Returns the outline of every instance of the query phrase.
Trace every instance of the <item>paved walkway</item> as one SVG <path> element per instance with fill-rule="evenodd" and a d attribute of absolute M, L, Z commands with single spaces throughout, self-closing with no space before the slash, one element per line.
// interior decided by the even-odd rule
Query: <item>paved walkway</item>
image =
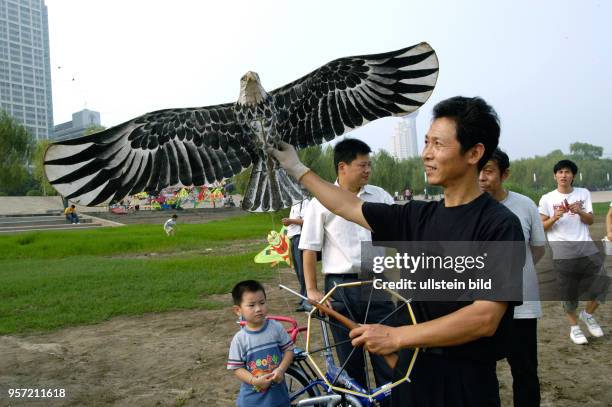
<path fill-rule="evenodd" d="M 0 196 L 0 216 L 21 215 L 43 215 L 63 213 L 63 205 L 59 196 L 55 196 L 41 197 L 37 196 L 33 197 L 28 196 L 18 197 L 8 197 Z M 108 213 L 109 209 L 107 205 L 91 207 L 76 205 L 77 213 L 86 213 L 95 215 L 95 213 Z M 207 200 L 197 208 L 212 208 L 212 206 Z M 233 195 L 234 202 L 238 203 L 243 198 L 239 195 Z M 184 209 L 192 209 L 194 205 L 190 202 L 184 205 Z M 217 205 L 221 204 L 217 201 Z"/>
<path fill-rule="evenodd" d="M 62 202 L 59 196 L 49 197 L 28 197 L 0 197 L 0 216 L 31 214 L 44 214 L 57 213 L 63 210 Z M 592 198 L 593 202 L 612 202 L 612 191 L 597 191 L 592 193 Z M 90 207 L 77 205 L 77 212 L 83 213 L 108 212 L 108 206 Z M 422 197 L 417 196 L 417 199 Z"/>
<path fill-rule="evenodd" d="M 592 200 L 594 203 L 601 202 L 608 202 L 608 203 L 612 202 L 612 191 L 597 191 L 591 193 L 592 195 Z"/>
<path fill-rule="evenodd" d="M 0 197 L 0 216 L 5 215 L 44 214 L 55 214 L 63 212 L 63 206 L 62 201 L 59 196 L 41 197 L 32 196 L 12 197 Z M 83 213 L 104 212 L 109 210 L 106 206 L 98 207 L 89 207 L 77 205 L 77 212 Z"/>

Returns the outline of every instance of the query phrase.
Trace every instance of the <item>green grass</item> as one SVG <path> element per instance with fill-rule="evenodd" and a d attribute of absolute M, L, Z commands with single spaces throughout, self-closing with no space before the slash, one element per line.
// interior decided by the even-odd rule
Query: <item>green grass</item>
<path fill-rule="evenodd" d="M 258 265 L 253 262 L 254 255 L 265 246 L 265 238 L 267 231 L 280 228 L 280 222 L 269 215 L 251 215 L 200 225 L 180 225 L 176 236 L 168 239 L 159 225 L 141 225 L 66 232 L 41 232 L 0 237 L 0 334 L 12 334 L 53 330 L 68 326 L 97 323 L 118 315 L 135 315 L 181 309 L 213 309 L 223 305 L 205 298 L 210 295 L 228 293 L 236 282 L 247 278 L 270 279 L 276 271 L 268 265 Z M 164 254 L 160 256 L 138 256 L 152 252 Z M 258 238 L 261 243 L 251 241 Z"/>
<path fill-rule="evenodd" d="M 164 235 L 161 225 L 135 225 L 113 228 L 104 228 L 65 232 L 38 232 L 0 236 L 0 259 L 58 259 L 72 256 L 87 255 L 105 256 L 126 253 L 175 252 L 225 246 L 229 241 L 261 238 L 263 242 L 267 233 L 273 226 L 277 231 L 282 226 L 280 222 L 282 215 L 253 214 L 204 224 L 179 224 L 177 236 L 168 238 Z"/>
<path fill-rule="evenodd" d="M 160 225 L 141 225 L 66 232 L 43 232 L 0 236 L 0 334 L 13 334 L 53 330 L 68 326 L 97 323 L 118 315 L 135 315 L 181 309 L 206 309 L 219 308 L 220 304 L 206 298 L 210 295 L 228 293 L 236 282 L 247 278 L 270 279 L 276 271 L 267 265 L 256 265 L 253 261 L 254 254 L 265 246 L 265 236 L 270 229 L 280 229 L 281 213 L 274 216 L 268 215 L 252 215 L 199 225 L 179 225 L 177 236 L 170 238 L 165 237 Z M 600 221 L 606 215 L 609 203 L 594 204 L 594 211 Z"/>
<path fill-rule="evenodd" d="M 594 215 L 599 216 L 604 216 L 604 223 L 605 221 L 605 217 L 610 207 L 610 203 L 609 202 L 606 202 L 602 203 L 593 203 L 593 211 Z"/>

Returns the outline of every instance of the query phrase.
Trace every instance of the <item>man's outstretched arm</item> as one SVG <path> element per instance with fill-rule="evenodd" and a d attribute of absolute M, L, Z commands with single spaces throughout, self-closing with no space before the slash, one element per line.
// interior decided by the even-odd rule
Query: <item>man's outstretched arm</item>
<path fill-rule="evenodd" d="M 268 153 L 273 155 L 290 175 L 297 180 L 305 187 L 319 200 L 322 205 L 335 214 L 371 230 L 370 226 L 363 215 L 362 208 L 363 201 L 350 192 L 340 188 L 335 185 L 324 180 L 315 173 L 301 163 L 294 147 L 287 143 L 281 142 L 279 146 L 281 150 L 269 148 Z"/>

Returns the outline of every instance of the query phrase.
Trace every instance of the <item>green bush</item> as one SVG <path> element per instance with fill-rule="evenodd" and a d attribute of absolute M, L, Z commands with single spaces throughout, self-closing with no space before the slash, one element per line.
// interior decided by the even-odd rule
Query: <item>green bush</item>
<path fill-rule="evenodd" d="M 40 190 L 36 189 L 32 189 L 28 191 L 27 190 L 26 196 L 42 196 L 42 194 Z"/>

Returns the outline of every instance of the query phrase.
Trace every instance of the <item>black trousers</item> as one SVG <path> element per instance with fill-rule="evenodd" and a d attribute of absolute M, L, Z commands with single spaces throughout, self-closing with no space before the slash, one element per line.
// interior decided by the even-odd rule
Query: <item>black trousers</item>
<path fill-rule="evenodd" d="M 410 376 L 410 382 L 404 382 L 392 390 L 392 406 L 398 407 L 500 407 L 499 388 L 495 369 L 496 361 L 484 362 L 458 359 L 442 355 L 425 352 L 420 352 Z M 412 350 L 405 350 L 400 353 L 400 357 L 395 372 L 395 380 L 404 377 L 412 354 Z"/>
<path fill-rule="evenodd" d="M 513 340 L 507 358 L 508 362 L 510 366 L 513 379 L 513 399 L 515 407 L 540 407 L 540 391 L 538 373 L 537 340 L 537 319 L 513 319 Z"/>
<path fill-rule="evenodd" d="M 306 291 L 304 274 L 302 254 L 302 250 L 299 249 L 300 237 L 301 235 L 298 234 L 290 239 L 291 245 L 291 249 L 292 261 L 300 287 L 300 294 L 306 297 Z"/>
<path fill-rule="evenodd" d="M 359 323 L 377 323 L 394 310 L 393 302 L 387 301 L 373 301 L 367 310 L 368 294 L 371 287 L 369 285 L 363 288 L 358 287 L 340 288 L 334 291 L 332 298 L 332 307 L 343 315 Z M 356 348 L 345 367 L 346 372 L 366 388 L 366 377 L 364 369 L 364 351 Z M 370 354 L 375 382 L 378 386 L 392 381 L 393 372 L 381 356 Z M 325 292 L 330 291 L 334 286 L 334 281 L 338 284 L 358 281 L 358 274 L 342 275 L 331 275 L 327 274 L 325 280 Z M 335 347 L 340 364 L 344 364 L 353 350 L 353 346 L 349 342 Z M 347 331 L 331 325 L 332 334 L 336 343 L 350 339 Z M 384 322 L 390 326 L 391 323 Z"/>

